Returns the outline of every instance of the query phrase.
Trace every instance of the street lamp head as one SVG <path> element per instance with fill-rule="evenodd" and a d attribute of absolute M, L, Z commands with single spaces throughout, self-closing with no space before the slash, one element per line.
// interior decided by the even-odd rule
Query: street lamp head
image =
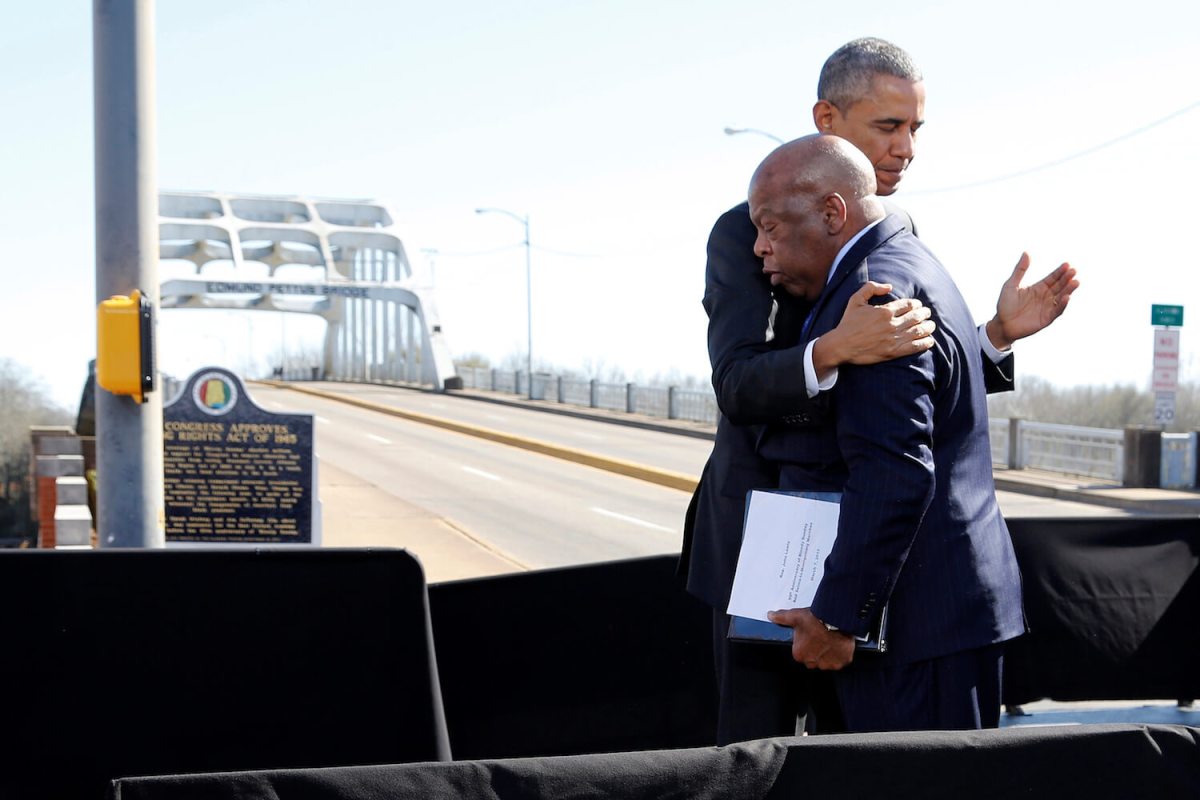
<path fill-rule="evenodd" d="M 725 127 L 723 130 L 726 135 L 732 136 L 740 134 L 755 134 L 769 139 L 779 144 L 785 143 L 783 139 L 771 133 L 759 129 L 749 128 L 741 128 Z"/>
<path fill-rule="evenodd" d="M 527 226 L 529 223 L 528 215 L 519 215 L 511 211 L 505 209 L 489 207 L 475 208 L 475 214 L 496 213 L 505 215 Z"/>

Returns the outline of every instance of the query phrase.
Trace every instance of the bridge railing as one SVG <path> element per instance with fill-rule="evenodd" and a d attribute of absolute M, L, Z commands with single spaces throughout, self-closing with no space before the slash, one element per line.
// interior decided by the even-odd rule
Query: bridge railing
<path fill-rule="evenodd" d="M 1149 474 L 1151 483 L 1129 483 L 1126 479 L 1126 444 L 1130 431 L 1046 423 L 1002 418 L 988 421 L 993 465 L 1013 469 L 1032 468 L 1131 485 L 1154 485 L 1166 488 L 1193 488 L 1197 486 L 1198 434 L 1158 434 L 1158 446 L 1151 452 L 1138 454 L 1137 458 L 1154 460 L 1150 473 L 1139 469 L 1139 481 Z M 630 383 L 612 383 L 559 376 L 548 373 L 535 373 L 532 396 L 536 400 L 692 422 L 716 426 L 718 410 L 713 390 L 643 386 Z M 461 367 L 457 368 L 466 388 L 528 396 L 525 372 Z"/>
<path fill-rule="evenodd" d="M 700 390 L 677 387 L 661 387 L 573 378 L 544 373 L 534 373 L 532 399 L 612 411 L 640 414 L 653 417 L 691 421 L 715 426 L 717 417 L 716 399 L 711 389 Z M 527 396 L 525 371 L 509 371 L 486 368 L 458 367 L 458 375 L 463 379 L 463 388 L 502 392 Z"/>
<path fill-rule="evenodd" d="M 993 463 L 1011 469 L 1036 468 L 1066 474 L 1124 482 L 1124 466 L 1125 434 L 1123 430 L 1096 428 L 1036 422 L 1015 418 L 1011 419 L 990 419 L 989 424 Z"/>

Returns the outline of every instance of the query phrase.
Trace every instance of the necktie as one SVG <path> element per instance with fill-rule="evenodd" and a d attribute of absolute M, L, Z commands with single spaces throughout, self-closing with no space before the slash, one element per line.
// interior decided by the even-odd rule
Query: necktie
<path fill-rule="evenodd" d="M 815 316 L 816 306 L 814 305 L 808 313 L 803 324 L 802 329 L 801 342 L 806 341 Z"/>

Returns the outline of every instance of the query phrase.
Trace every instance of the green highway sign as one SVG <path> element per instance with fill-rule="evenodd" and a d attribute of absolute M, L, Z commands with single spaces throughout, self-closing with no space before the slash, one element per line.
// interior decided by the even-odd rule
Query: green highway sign
<path fill-rule="evenodd" d="M 1152 325 L 1157 326 L 1182 326 L 1184 307 L 1177 305 L 1164 305 L 1152 304 Z"/>

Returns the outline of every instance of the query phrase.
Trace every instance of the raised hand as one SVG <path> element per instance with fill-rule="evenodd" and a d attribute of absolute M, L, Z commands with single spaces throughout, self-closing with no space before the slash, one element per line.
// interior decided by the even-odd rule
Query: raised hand
<path fill-rule="evenodd" d="M 1075 269 L 1065 262 L 1040 281 L 1030 286 L 1020 286 L 1031 262 L 1027 252 L 1022 254 L 1011 275 L 1003 285 L 997 302 L 996 315 L 987 323 L 986 330 L 989 339 L 999 350 L 1006 350 L 1016 341 L 1036 333 L 1053 323 L 1065 310 L 1072 294 L 1079 285 Z"/>

